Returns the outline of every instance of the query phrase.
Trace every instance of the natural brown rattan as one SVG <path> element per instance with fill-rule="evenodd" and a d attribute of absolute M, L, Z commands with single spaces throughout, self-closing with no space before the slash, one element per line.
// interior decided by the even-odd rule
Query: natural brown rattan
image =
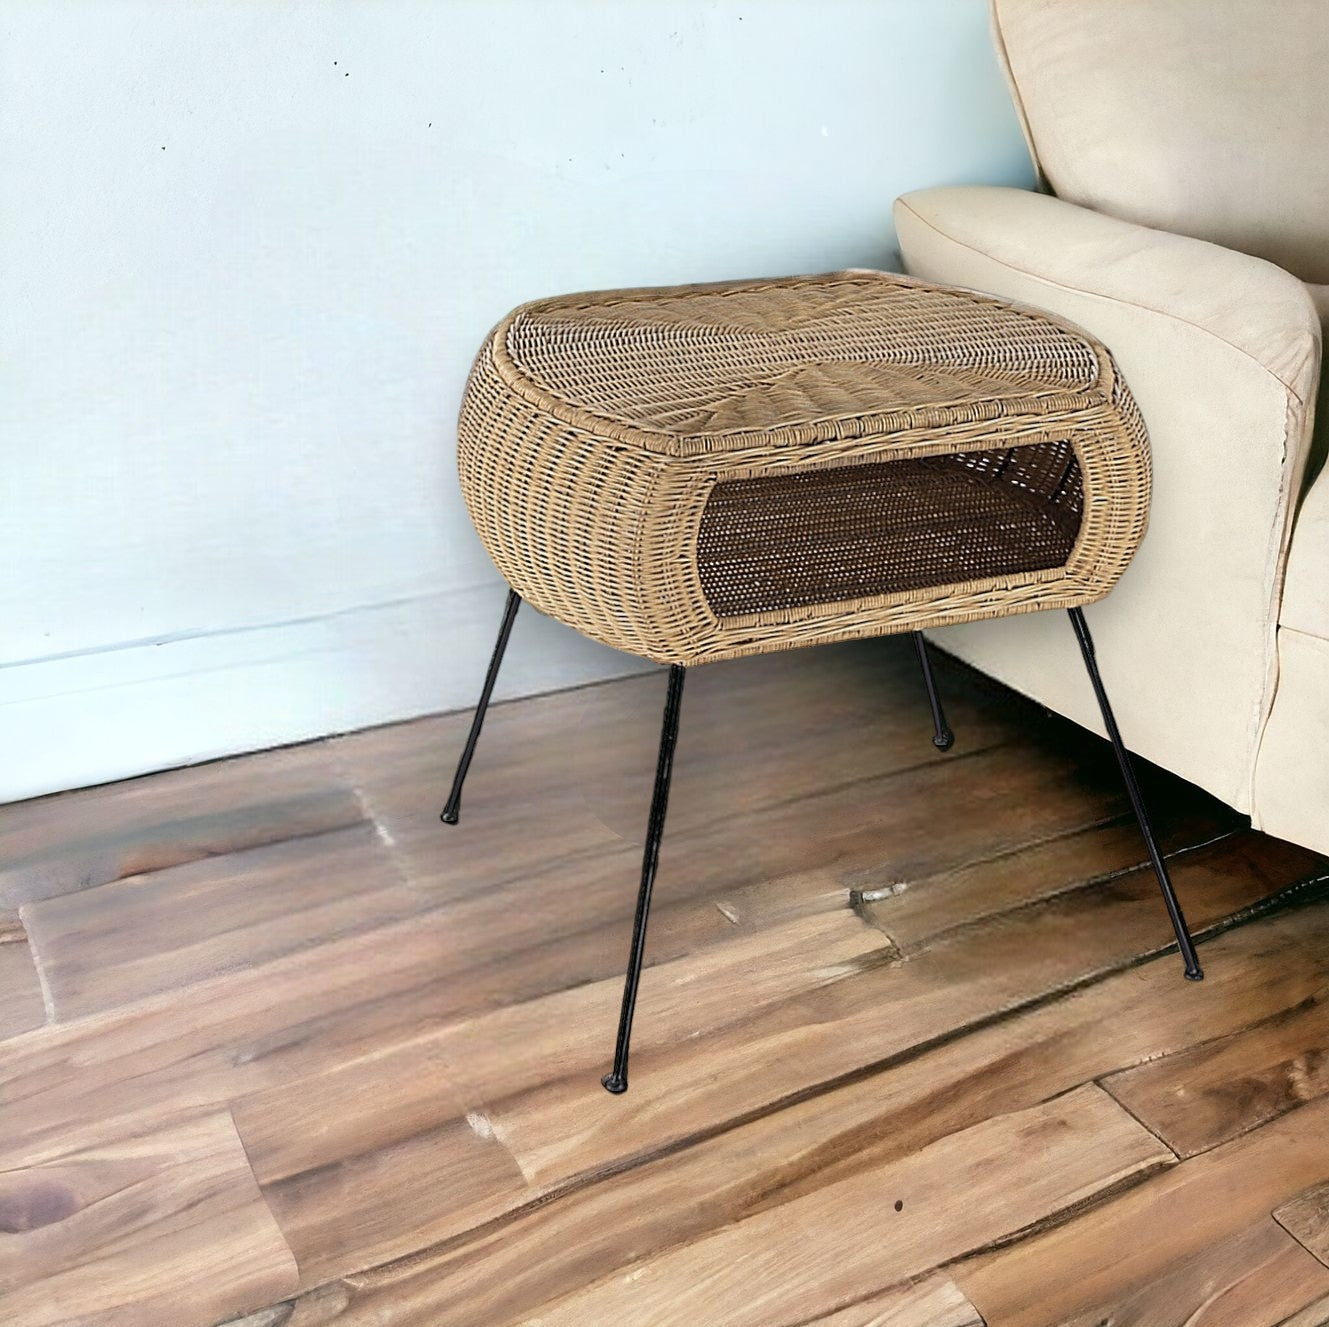
<path fill-rule="evenodd" d="M 460 420 L 460 470 L 464 495 L 480 536 L 510 585 L 534 606 L 602 642 L 660 662 L 687 663 L 1093 601 L 1114 585 L 1145 533 L 1150 481 L 1147 441 L 1139 415 L 1106 350 L 1085 334 L 1046 315 L 967 291 L 940 288 L 890 273 L 854 272 L 824 276 L 568 296 L 522 306 L 501 323 L 482 349 L 471 374 Z"/>

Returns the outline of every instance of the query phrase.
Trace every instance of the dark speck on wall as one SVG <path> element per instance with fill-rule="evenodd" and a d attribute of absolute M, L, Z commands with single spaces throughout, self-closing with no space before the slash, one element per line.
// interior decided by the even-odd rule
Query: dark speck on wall
<path fill-rule="evenodd" d="M 894 1207 L 895 1212 L 901 1212 L 904 1205 L 902 1200 L 896 1200 Z"/>

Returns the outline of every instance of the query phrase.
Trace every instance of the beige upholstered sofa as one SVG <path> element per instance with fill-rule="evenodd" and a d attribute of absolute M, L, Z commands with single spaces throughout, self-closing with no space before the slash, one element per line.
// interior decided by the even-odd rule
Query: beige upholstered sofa
<path fill-rule="evenodd" d="M 1045 193 L 996 188 L 932 188 L 901 197 L 895 215 L 906 269 L 925 279 L 976 288 L 1062 315 L 1110 346 L 1143 412 L 1151 438 L 1155 476 L 1152 522 L 1142 548 L 1114 594 L 1088 611 L 1105 679 L 1127 741 L 1136 751 L 1218 795 L 1274 835 L 1329 852 L 1329 473 L 1318 473 L 1329 438 L 1329 391 L 1320 390 L 1321 428 L 1312 442 L 1324 320 L 1329 320 L 1329 0 L 995 0 L 995 35 Z M 1077 721 L 1102 731 L 1063 616 L 1050 614 L 947 629 L 937 643 Z"/>

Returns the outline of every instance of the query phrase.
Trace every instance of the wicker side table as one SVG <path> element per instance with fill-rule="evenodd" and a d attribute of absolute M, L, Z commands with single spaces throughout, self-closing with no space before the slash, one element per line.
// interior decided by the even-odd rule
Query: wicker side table
<path fill-rule="evenodd" d="M 824 276 L 574 295 L 523 305 L 500 323 L 479 352 L 467 388 L 458 431 L 461 484 L 476 529 L 511 588 L 497 645 L 442 819 L 457 823 L 461 792 L 516 611 L 522 599 L 591 638 L 671 666 L 661 745 L 613 1070 L 603 1081 L 610 1091 L 626 1090 L 629 1041 L 687 666 L 776 649 L 912 631 L 931 702 L 938 748 L 951 745 L 920 630 L 968 620 L 1054 608 L 1068 609 L 1191 979 L 1203 976 L 1097 669 L 1082 607 L 1110 591 L 1144 537 L 1151 474 L 1143 422 L 1107 351 L 1081 332 L 1045 315 L 980 295 L 871 271 Z"/>

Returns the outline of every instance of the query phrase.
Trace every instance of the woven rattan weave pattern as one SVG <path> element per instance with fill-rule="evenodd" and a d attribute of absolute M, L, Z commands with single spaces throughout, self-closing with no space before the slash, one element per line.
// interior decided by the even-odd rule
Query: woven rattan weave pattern
<path fill-rule="evenodd" d="M 483 347 L 471 374 L 460 418 L 460 470 L 464 495 L 480 536 L 509 584 L 536 607 L 599 641 L 661 662 L 686 663 L 1092 601 L 1112 588 L 1144 535 L 1149 493 L 1148 452 L 1142 422 L 1106 350 L 1079 331 L 1042 314 L 967 291 L 940 288 L 892 274 L 853 272 L 823 276 L 569 296 L 525 305 L 502 322 Z"/>

